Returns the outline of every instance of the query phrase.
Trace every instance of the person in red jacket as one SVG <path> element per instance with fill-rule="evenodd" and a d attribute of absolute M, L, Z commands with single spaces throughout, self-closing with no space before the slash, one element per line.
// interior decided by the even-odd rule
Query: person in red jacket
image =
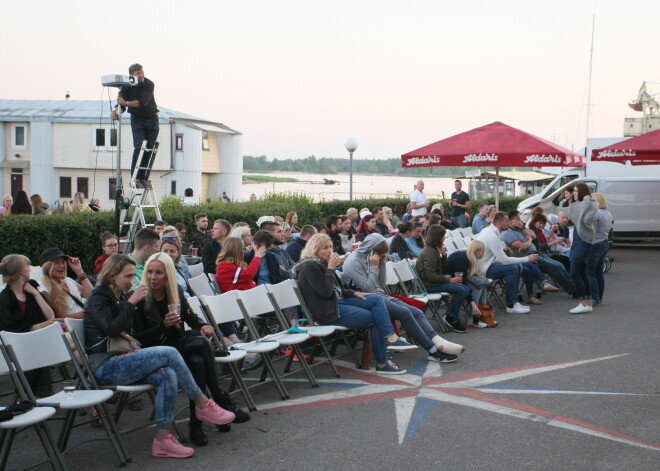
<path fill-rule="evenodd" d="M 232 290 L 248 290 L 256 286 L 254 279 L 259 270 L 260 264 L 262 259 L 266 254 L 267 250 L 265 246 L 260 246 L 255 249 L 255 254 L 249 265 L 244 261 L 245 248 L 243 242 L 240 238 L 233 237 L 229 237 L 225 242 L 217 259 L 216 279 L 222 293 Z"/>

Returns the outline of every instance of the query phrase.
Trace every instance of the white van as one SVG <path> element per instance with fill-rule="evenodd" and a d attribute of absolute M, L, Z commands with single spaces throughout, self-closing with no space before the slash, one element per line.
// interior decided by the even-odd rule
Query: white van
<path fill-rule="evenodd" d="M 586 183 L 593 190 L 604 194 L 608 203 L 608 209 L 612 214 L 614 221 L 614 240 L 619 242 L 630 241 L 652 241 L 656 242 L 660 240 L 660 178 L 654 177 L 594 177 L 576 179 L 558 189 L 538 202 L 523 206 L 524 201 L 518 208 L 524 222 L 528 220 L 534 207 L 539 206 L 543 208 L 545 214 L 558 214 L 561 209 L 560 204 L 563 198 L 564 189 L 580 182 Z"/>

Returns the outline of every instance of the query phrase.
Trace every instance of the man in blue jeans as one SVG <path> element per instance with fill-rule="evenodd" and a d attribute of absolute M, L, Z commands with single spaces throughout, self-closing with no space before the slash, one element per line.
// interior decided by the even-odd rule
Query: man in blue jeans
<path fill-rule="evenodd" d="M 523 257 L 509 257 L 504 250 L 504 243 L 501 236 L 501 232 L 506 231 L 509 226 L 509 221 L 506 213 L 499 211 L 493 216 L 493 224 L 483 229 L 476 237 L 485 244 L 485 253 L 482 260 L 482 266 L 488 278 L 495 279 L 505 279 L 507 313 L 530 313 L 530 308 L 519 303 L 518 298 L 519 283 L 522 272 L 522 264 L 529 262 L 537 263 L 539 254 L 533 254 Z"/>
<path fill-rule="evenodd" d="M 149 169 L 154 163 L 149 164 L 159 131 L 158 110 L 154 96 L 155 84 L 150 80 L 145 78 L 142 66 L 137 63 L 129 66 L 129 74 L 138 78 L 138 85 L 123 87 L 119 91 L 117 102 L 123 113 L 127 108 L 131 118 L 131 126 L 133 137 L 134 149 L 131 166 L 131 175 L 133 175 L 143 142 L 147 141 L 146 149 L 150 150 L 143 153 L 136 179 L 136 187 L 146 187 L 148 183 Z M 116 111 L 112 111 L 112 119 L 117 119 Z"/>

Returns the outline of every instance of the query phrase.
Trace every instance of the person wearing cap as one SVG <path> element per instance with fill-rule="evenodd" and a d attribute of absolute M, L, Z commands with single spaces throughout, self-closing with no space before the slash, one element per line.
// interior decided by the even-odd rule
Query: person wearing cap
<path fill-rule="evenodd" d="M 42 281 L 39 290 L 46 301 L 53 310 L 57 318 L 71 317 L 81 319 L 86 298 L 93 289 L 92 285 L 82 267 L 79 258 L 65 255 L 62 250 L 56 247 L 47 249 L 40 255 L 39 262 L 43 271 Z M 71 270 L 76 276 L 78 281 L 67 276 L 67 269 Z"/>

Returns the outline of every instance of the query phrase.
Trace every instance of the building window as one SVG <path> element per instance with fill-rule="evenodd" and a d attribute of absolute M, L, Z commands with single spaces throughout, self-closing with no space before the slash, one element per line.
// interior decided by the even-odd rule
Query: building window
<path fill-rule="evenodd" d="M 27 129 L 25 125 L 13 125 L 13 148 L 22 149 L 27 148 Z"/>
<path fill-rule="evenodd" d="M 88 198 L 88 184 L 89 180 L 88 177 L 77 177 L 77 190 L 78 192 L 82 192 L 84 194 L 85 198 Z"/>
<path fill-rule="evenodd" d="M 176 195 L 176 187 L 177 189 L 176 181 L 171 181 L 171 195 Z"/>
<path fill-rule="evenodd" d="M 204 150 L 208 150 L 210 149 L 209 144 L 208 135 L 208 131 L 202 131 L 202 149 Z"/>
<path fill-rule="evenodd" d="M 117 146 L 117 130 L 114 128 L 94 128 L 93 139 L 93 146 L 95 150 L 111 150 Z"/>
<path fill-rule="evenodd" d="M 113 201 L 116 197 L 116 186 L 117 188 L 116 182 L 116 178 L 109 178 L 109 199 Z"/>
<path fill-rule="evenodd" d="M 176 134 L 175 139 L 175 150 L 180 151 L 184 150 L 183 149 L 183 134 Z"/>
<path fill-rule="evenodd" d="M 71 177 L 60 177 L 60 198 L 69 198 L 72 196 L 71 189 Z"/>

